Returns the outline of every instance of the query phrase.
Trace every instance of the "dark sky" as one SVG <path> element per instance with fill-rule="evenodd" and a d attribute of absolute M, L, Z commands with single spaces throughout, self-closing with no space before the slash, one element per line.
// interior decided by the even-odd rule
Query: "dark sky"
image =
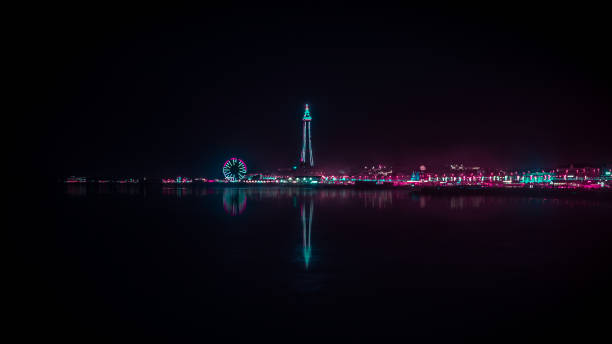
<path fill-rule="evenodd" d="M 55 7 L 23 9 L 21 24 L 16 30 L 22 77 L 16 87 L 27 95 L 24 130 L 37 135 L 39 167 L 50 175 L 180 175 L 219 176 L 221 164 L 229 157 L 239 156 L 255 171 L 295 165 L 300 150 L 300 118 L 305 103 L 311 104 L 314 160 L 319 166 L 340 167 L 376 162 L 411 166 L 455 163 L 522 168 L 581 162 L 603 163 L 612 161 L 610 138 L 611 79 L 608 26 L 604 8 L 464 7 L 440 9 L 249 9 L 126 7 Z"/>

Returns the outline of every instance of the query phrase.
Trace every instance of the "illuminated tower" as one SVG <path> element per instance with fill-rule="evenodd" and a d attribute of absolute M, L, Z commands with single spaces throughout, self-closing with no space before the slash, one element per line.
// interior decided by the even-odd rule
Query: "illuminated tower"
<path fill-rule="evenodd" d="M 311 121 L 312 119 L 310 115 L 308 104 L 305 104 L 305 110 L 304 115 L 302 120 L 303 122 L 303 133 L 302 148 L 300 158 L 300 166 L 304 168 L 310 168 L 314 167 L 314 163 L 312 150 L 311 139 Z"/>

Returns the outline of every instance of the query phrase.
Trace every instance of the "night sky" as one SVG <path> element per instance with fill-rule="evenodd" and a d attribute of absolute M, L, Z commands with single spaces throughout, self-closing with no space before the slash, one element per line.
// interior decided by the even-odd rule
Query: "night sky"
<path fill-rule="evenodd" d="M 302 112 L 305 103 L 311 104 L 315 165 L 339 169 L 378 161 L 396 166 L 443 165 L 455 162 L 478 166 L 531 168 L 583 162 L 598 164 L 612 162 L 611 125 L 611 74 L 606 12 L 602 8 L 464 7 L 441 9 L 263 9 L 235 9 L 132 7 L 54 7 L 27 9 L 17 34 L 21 79 L 16 85 L 30 100 L 23 103 L 28 121 L 22 129 L 36 135 L 38 168 L 52 176 L 80 175 L 97 176 L 169 176 L 180 175 L 220 177 L 220 167 L 227 158 L 237 156 L 245 160 L 251 170 L 273 170 L 294 165 L 299 157 Z"/>

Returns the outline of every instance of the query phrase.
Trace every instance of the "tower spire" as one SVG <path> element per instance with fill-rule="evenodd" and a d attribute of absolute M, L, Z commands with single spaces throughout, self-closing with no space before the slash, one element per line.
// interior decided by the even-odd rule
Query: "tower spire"
<path fill-rule="evenodd" d="M 305 104 L 305 110 L 303 118 L 303 120 L 310 120 L 312 119 L 310 115 L 309 106 L 308 104 Z"/>

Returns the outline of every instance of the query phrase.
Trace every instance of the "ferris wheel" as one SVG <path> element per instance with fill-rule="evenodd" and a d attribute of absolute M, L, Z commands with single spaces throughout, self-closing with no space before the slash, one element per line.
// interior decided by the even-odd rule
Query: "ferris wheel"
<path fill-rule="evenodd" d="M 240 159 L 236 158 L 232 158 L 227 160 L 223 166 L 223 173 L 227 181 L 238 181 L 242 179 L 246 176 L 247 168 L 245 163 Z"/>

